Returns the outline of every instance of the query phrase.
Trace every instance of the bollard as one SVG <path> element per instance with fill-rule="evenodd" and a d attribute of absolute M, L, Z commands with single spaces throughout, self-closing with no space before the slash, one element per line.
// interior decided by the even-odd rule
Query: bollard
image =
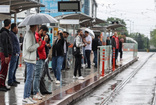
<path fill-rule="evenodd" d="M 113 65 L 112 70 L 115 71 L 115 48 L 113 48 Z"/>
<path fill-rule="evenodd" d="M 100 73 L 100 65 L 99 67 L 100 63 L 100 53 L 99 55 L 100 51 L 100 47 L 98 45 L 97 54 L 97 64 L 98 76 L 102 75 Z"/>
<path fill-rule="evenodd" d="M 20 62 L 19 67 L 22 67 L 22 53 L 20 53 L 20 60 L 19 58 Z"/>
<path fill-rule="evenodd" d="M 103 53 L 102 64 L 102 72 L 101 76 L 104 76 L 105 68 L 105 49 L 103 49 Z"/>

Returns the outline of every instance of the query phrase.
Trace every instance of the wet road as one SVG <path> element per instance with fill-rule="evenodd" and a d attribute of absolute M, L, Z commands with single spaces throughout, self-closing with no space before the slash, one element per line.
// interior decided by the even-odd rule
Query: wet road
<path fill-rule="evenodd" d="M 110 99 L 113 99 L 109 101 L 107 105 L 152 105 L 154 95 L 156 80 L 156 72 L 155 68 L 156 62 L 156 54 L 154 54 L 148 61 L 137 73 L 131 80 L 118 92 Z M 119 84 L 123 81 L 140 66 L 141 66 L 148 57 L 154 53 L 147 53 L 143 52 L 138 54 L 139 58 L 138 62 L 135 63 L 124 71 L 119 74 L 111 80 L 110 80 L 94 90 L 90 95 L 84 98 L 75 104 L 76 105 L 100 105 L 102 101 L 103 101 L 109 97 Z M 105 105 L 107 104 L 102 104 Z"/>

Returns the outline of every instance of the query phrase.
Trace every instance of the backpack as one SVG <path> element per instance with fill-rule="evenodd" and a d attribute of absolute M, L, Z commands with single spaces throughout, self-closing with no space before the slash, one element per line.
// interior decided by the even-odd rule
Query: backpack
<path fill-rule="evenodd" d="M 78 47 L 76 47 L 76 41 L 75 41 L 72 49 L 73 55 L 73 56 L 77 56 L 80 55 L 80 48 Z"/>

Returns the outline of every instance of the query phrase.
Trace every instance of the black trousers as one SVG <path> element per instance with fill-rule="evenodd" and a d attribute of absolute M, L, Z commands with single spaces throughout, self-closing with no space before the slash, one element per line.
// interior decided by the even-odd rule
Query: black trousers
<path fill-rule="evenodd" d="M 122 60 L 123 52 L 123 51 L 120 51 L 120 57 Z"/>
<path fill-rule="evenodd" d="M 91 50 L 85 50 L 86 59 L 87 59 L 88 68 L 90 68 L 90 62 L 91 64 L 90 59 Z"/>
<path fill-rule="evenodd" d="M 81 63 L 82 55 L 77 55 L 79 56 L 75 56 L 75 63 L 74 76 L 77 76 L 77 69 L 80 77 L 81 75 Z"/>

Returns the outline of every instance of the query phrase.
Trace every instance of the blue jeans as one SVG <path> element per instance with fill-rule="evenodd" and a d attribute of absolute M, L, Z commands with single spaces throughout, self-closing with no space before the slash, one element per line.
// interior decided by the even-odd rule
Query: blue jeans
<path fill-rule="evenodd" d="M 35 64 L 29 63 L 26 62 L 26 64 L 27 70 L 26 68 L 27 72 L 26 70 L 27 73 L 26 80 L 24 88 L 24 99 L 27 98 L 29 98 L 31 94 L 31 90 L 33 78 L 34 68 L 35 70 Z"/>
<path fill-rule="evenodd" d="M 64 58 L 63 56 L 59 56 L 55 57 L 52 57 L 52 67 L 54 74 L 56 78 L 56 79 L 60 81 L 61 71 Z"/>
<path fill-rule="evenodd" d="M 15 78 L 16 80 L 15 76 L 17 67 L 16 69 L 16 66 L 18 62 L 17 63 L 18 57 L 19 56 L 13 55 L 11 57 L 9 71 L 8 80 L 8 84 L 11 84 L 16 81 Z"/>
<path fill-rule="evenodd" d="M 34 70 L 34 74 L 33 87 L 33 94 L 36 95 L 40 90 L 39 86 L 40 88 L 40 82 L 43 70 L 44 60 L 38 60 L 36 63 L 36 69 Z"/>
<path fill-rule="evenodd" d="M 97 51 L 93 51 L 94 53 L 94 59 L 95 67 L 97 67 Z"/>

